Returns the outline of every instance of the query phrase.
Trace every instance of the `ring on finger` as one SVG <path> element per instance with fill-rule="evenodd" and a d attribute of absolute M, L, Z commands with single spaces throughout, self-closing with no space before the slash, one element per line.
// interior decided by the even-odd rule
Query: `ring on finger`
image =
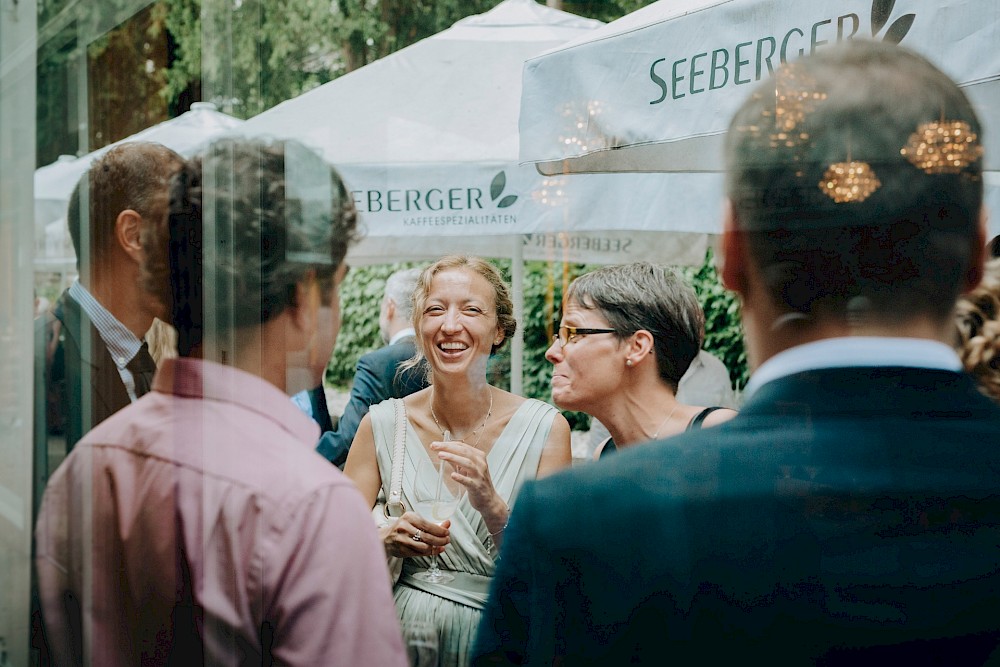
<path fill-rule="evenodd" d="M 416 542 L 420 542 L 421 541 L 421 537 L 422 531 L 418 530 L 412 537 L 412 540 Z"/>

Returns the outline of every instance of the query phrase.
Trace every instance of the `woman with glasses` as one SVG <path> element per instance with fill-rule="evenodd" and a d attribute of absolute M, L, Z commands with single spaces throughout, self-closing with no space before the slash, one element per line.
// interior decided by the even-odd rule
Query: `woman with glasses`
<path fill-rule="evenodd" d="M 533 399 L 525 399 L 487 383 L 487 359 L 513 336 L 517 326 L 508 289 L 499 272 L 488 262 L 475 257 L 446 256 L 422 272 L 413 295 L 413 325 L 416 332 L 417 356 L 411 360 L 414 367 L 426 358 L 431 386 L 400 401 L 394 399 L 373 406 L 362 420 L 348 455 L 344 473 L 355 482 L 370 505 L 374 506 L 380 490 L 391 500 L 397 420 L 406 429 L 401 464 L 401 511 L 379 529 L 387 556 L 403 559 L 402 573 L 393 589 L 398 613 L 405 627 L 413 621 L 426 621 L 434 626 L 439 639 L 438 665 L 467 665 L 511 508 L 522 481 L 549 474 L 571 463 L 569 425 L 554 407 Z M 432 503 L 431 517 L 420 513 L 430 493 L 440 494 L 440 503 Z M 448 513 L 435 516 L 434 506 L 448 504 Z"/>
<path fill-rule="evenodd" d="M 606 267 L 579 277 L 571 284 L 564 299 L 562 323 L 545 357 L 553 364 L 552 399 L 562 409 L 584 411 L 605 425 L 612 436 L 598 447 L 595 458 L 606 456 L 620 448 L 723 422 L 737 413 L 726 408 L 684 405 L 675 400 L 680 379 L 698 353 L 703 340 L 704 314 L 693 290 L 669 269 L 643 262 Z"/>

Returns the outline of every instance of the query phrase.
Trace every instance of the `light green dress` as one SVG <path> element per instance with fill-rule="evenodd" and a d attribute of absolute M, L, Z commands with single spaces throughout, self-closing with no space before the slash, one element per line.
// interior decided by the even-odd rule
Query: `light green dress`
<path fill-rule="evenodd" d="M 497 555 L 482 517 L 470 504 L 465 495 L 451 521 L 451 543 L 439 557 L 439 566 L 456 576 L 455 581 L 444 584 L 434 584 L 418 580 L 412 575 L 430 566 L 428 558 L 405 558 L 401 576 L 393 591 L 401 621 L 429 620 L 437 627 L 439 638 L 439 665 L 468 665 L 481 613 L 488 596 L 490 581 L 495 569 L 494 559 Z M 528 398 L 517 410 L 487 456 L 492 481 L 497 492 L 511 507 L 522 482 L 535 477 L 539 460 L 557 410 L 546 403 Z M 371 407 L 370 413 L 383 491 L 388 497 L 394 434 L 394 398 Z M 435 478 L 415 480 L 417 461 L 428 456 L 412 425 L 408 423 L 402 482 L 402 502 L 407 509 L 412 508 L 415 484 L 433 485 Z"/>

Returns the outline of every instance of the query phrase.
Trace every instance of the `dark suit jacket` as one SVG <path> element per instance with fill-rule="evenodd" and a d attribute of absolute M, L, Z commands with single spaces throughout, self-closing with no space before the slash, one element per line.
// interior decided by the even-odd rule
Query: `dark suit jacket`
<path fill-rule="evenodd" d="M 63 293 L 52 311 L 41 317 L 35 322 L 35 418 L 34 477 L 36 509 L 52 469 L 73 447 L 91 428 L 131 402 L 119 372 L 99 333 L 79 304 L 67 293 Z"/>
<path fill-rule="evenodd" d="M 982 664 L 998 645 L 1000 614 L 1000 408 L 982 396 L 966 375 L 922 369 L 855 368 L 805 372 L 763 385 L 736 418 L 717 427 L 634 448 L 610 459 L 525 485 L 520 494 L 505 539 L 492 593 L 479 630 L 474 664 L 510 663 L 583 665 L 656 664 Z"/>
<path fill-rule="evenodd" d="M 393 344 L 363 355 L 358 362 L 348 404 L 334 429 L 322 434 L 316 451 L 338 466 L 343 466 L 361 420 L 368 413 L 370 406 L 391 398 L 401 398 L 427 387 L 425 366 L 397 373 L 400 364 L 414 356 L 416 350 L 413 337 L 406 337 Z"/>

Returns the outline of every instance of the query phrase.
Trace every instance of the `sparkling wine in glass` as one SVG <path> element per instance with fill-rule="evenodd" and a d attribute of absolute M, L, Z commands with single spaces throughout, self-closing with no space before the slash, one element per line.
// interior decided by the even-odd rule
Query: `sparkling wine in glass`
<path fill-rule="evenodd" d="M 413 509 L 425 519 L 437 524 L 441 524 L 453 515 L 464 493 L 464 487 L 450 478 L 451 466 L 443 461 L 432 462 L 428 457 L 418 463 L 416 496 Z M 436 553 L 430 555 L 430 566 L 426 571 L 413 574 L 419 579 L 433 583 L 443 583 L 455 580 L 454 576 L 441 570 L 438 565 L 438 557 Z M 446 430 L 443 441 L 450 441 L 450 434 Z"/>

